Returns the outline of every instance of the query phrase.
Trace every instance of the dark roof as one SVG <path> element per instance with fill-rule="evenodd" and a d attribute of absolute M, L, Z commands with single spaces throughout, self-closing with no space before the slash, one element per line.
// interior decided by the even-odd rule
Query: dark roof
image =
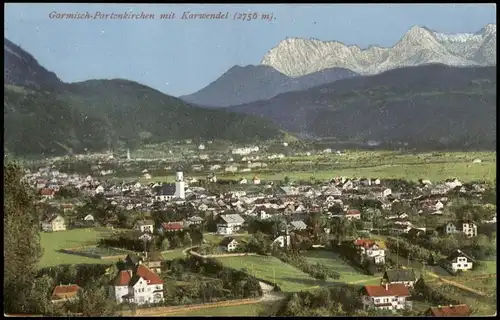
<path fill-rule="evenodd" d="M 226 237 L 218 244 L 222 246 L 226 246 L 228 245 L 234 240 L 235 240 L 234 238 L 230 237 Z"/>
<path fill-rule="evenodd" d="M 429 308 L 425 315 L 429 316 L 443 317 L 448 316 L 469 316 L 472 312 L 469 307 L 465 304 L 459 304 L 461 305 L 456 305 L 433 307 Z"/>
<path fill-rule="evenodd" d="M 416 277 L 413 269 L 390 269 L 385 271 L 383 278 L 388 280 L 391 283 L 395 282 L 410 281 L 415 281 Z"/>
<path fill-rule="evenodd" d="M 466 257 L 473 262 L 477 261 L 474 258 L 460 250 L 457 250 L 455 251 L 447 257 L 446 258 L 445 260 L 450 261 L 451 261 L 458 257 Z"/>
<path fill-rule="evenodd" d="M 144 260 L 141 257 L 135 254 L 131 253 L 126 256 L 125 261 L 134 265 L 134 266 L 138 264 L 140 262 L 138 261 Z"/>
<path fill-rule="evenodd" d="M 155 187 L 155 189 L 156 195 L 160 195 L 173 196 L 175 193 L 175 184 L 163 184 L 163 185 Z"/>

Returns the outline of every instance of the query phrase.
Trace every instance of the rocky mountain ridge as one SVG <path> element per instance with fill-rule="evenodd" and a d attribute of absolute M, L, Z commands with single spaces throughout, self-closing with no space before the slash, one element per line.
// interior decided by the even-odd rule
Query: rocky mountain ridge
<path fill-rule="evenodd" d="M 424 64 L 439 63 L 454 66 L 464 66 L 475 65 L 479 66 L 496 65 L 496 24 L 489 24 L 476 33 L 450 34 L 439 33 L 424 27 L 414 26 L 391 48 L 372 46 L 364 50 L 355 45 L 346 45 L 337 41 L 323 41 L 315 39 L 289 38 L 282 41 L 267 53 L 260 64 L 270 66 L 290 77 L 298 77 L 329 68 L 345 68 L 363 75 L 375 74 L 389 70 L 407 66 L 416 66 Z"/>

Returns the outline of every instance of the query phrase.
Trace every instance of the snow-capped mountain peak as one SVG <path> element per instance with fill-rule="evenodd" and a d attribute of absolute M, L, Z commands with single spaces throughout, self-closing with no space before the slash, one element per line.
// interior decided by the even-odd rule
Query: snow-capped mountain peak
<path fill-rule="evenodd" d="M 458 66 L 473 65 L 496 65 L 496 24 L 489 24 L 476 33 L 447 34 L 419 26 L 414 26 L 408 30 L 397 44 L 390 48 L 371 46 L 366 49 L 361 49 L 355 45 L 346 45 L 337 41 L 323 41 L 315 39 L 306 39 L 294 37 L 290 37 L 282 41 L 265 55 L 261 63 L 273 67 L 277 70 L 289 76 L 296 77 L 334 67 L 346 68 L 361 74 L 375 74 L 391 69 L 407 66 L 412 66 L 430 63 L 439 63 Z"/>

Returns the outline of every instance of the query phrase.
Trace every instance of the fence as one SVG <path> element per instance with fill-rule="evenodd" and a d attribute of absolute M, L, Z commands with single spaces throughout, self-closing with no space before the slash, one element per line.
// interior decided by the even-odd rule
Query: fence
<path fill-rule="evenodd" d="M 188 251 L 189 254 L 202 258 L 212 258 L 229 257 L 248 256 L 256 256 L 259 254 L 253 253 L 236 253 L 218 254 L 206 255 L 202 255 L 194 251 Z"/>

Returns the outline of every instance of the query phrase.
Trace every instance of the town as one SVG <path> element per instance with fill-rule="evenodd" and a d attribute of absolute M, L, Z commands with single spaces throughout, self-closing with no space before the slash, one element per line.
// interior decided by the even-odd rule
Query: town
<path fill-rule="evenodd" d="M 306 301 L 316 288 L 341 296 L 347 291 L 356 304 L 338 299 L 325 305 L 339 304 L 347 315 L 379 314 L 384 312 L 434 316 L 486 314 L 493 308 L 496 295 L 496 194 L 491 185 L 484 181 L 463 182 L 453 176 L 443 181 L 390 179 L 374 177 L 332 177 L 328 179 L 293 180 L 287 177 L 281 181 L 260 179 L 257 172 L 251 179 L 241 178 L 221 166 L 193 164 L 186 169 L 173 163 L 165 168 L 171 175 L 162 182 L 154 179 L 150 172 L 157 172 L 158 161 L 134 161 L 128 149 L 126 157 L 116 159 L 113 155 L 98 155 L 85 173 L 65 172 L 60 162 L 31 170 L 25 169 L 23 179 L 37 195 L 36 208 L 39 213 L 42 245 L 50 242 L 53 252 L 45 251 L 41 263 L 44 271 L 56 265 L 77 265 L 93 262 L 107 281 L 101 282 L 107 297 L 119 306 L 114 312 L 154 315 L 182 315 L 176 306 L 189 306 L 199 315 L 209 303 L 226 309 L 256 306 L 281 314 L 300 315 L 299 311 L 289 310 L 293 300 L 307 310 L 317 308 Z M 52 302 L 74 302 L 90 280 L 79 278 L 78 271 L 70 272 L 61 267 L 60 274 L 53 275 Z M 274 159 L 285 162 L 287 157 L 282 154 L 265 154 L 256 147 L 232 149 L 229 163 L 238 172 L 238 163 L 244 163 L 253 169 L 267 167 L 264 162 L 253 168 L 251 160 Z M 234 285 L 234 280 L 220 279 L 220 293 L 209 289 L 206 278 L 228 273 L 246 280 L 247 286 Z M 114 178 L 114 169 L 126 166 L 139 174 L 135 178 Z M 350 151 L 326 152 L 334 157 L 348 156 Z M 160 311 L 148 311 L 152 306 L 165 308 Z M 205 145 L 198 145 L 198 153 L 205 152 Z M 471 295 L 482 303 L 472 303 Z M 199 263 L 208 265 L 200 270 Z"/>

